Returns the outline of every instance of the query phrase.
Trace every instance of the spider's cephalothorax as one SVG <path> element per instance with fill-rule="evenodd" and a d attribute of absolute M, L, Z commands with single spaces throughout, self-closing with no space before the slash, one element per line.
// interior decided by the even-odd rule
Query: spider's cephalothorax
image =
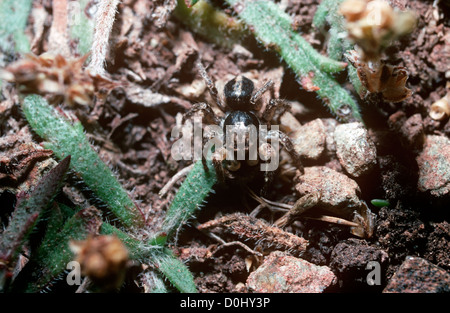
<path fill-rule="evenodd" d="M 296 167 L 303 173 L 303 168 L 300 158 L 288 136 L 279 130 L 268 130 L 264 132 L 259 132 L 260 126 L 265 125 L 270 126 L 273 117 L 277 108 L 287 109 L 288 105 L 285 101 L 278 99 L 271 99 L 262 112 L 258 103 L 264 93 L 273 85 L 272 81 L 268 81 L 254 93 L 254 83 L 245 76 L 239 75 L 227 82 L 223 88 L 224 102 L 220 96 L 214 84 L 207 74 L 200 61 L 197 65 L 212 97 L 223 114 L 217 116 L 208 103 L 197 103 L 184 115 L 183 120 L 189 118 L 199 111 L 203 113 L 203 119 L 222 128 L 224 146 L 215 149 L 212 155 L 212 159 L 219 181 L 224 181 L 225 177 L 249 180 L 262 168 L 256 165 L 270 162 L 273 157 L 278 157 L 278 153 L 271 144 L 272 140 L 277 140 L 281 147 L 285 148 L 290 155 Z M 244 149 L 241 149 L 241 158 L 236 157 L 239 153 L 239 146 L 233 139 L 232 143 L 235 154 L 229 159 L 230 155 L 227 151 L 227 143 L 230 139 L 229 134 L 229 129 L 246 134 L 242 140 Z M 264 170 L 264 191 L 271 182 L 274 170 Z M 251 148 L 257 147 L 257 155 Z"/>
<path fill-rule="evenodd" d="M 248 111 L 253 109 L 250 101 L 254 90 L 254 85 L 252 81 L 245 76 L 239 75 L 225 84 L 224 90 L 224 94 L 227 106 L 232 110 L 244 111 Z"/>

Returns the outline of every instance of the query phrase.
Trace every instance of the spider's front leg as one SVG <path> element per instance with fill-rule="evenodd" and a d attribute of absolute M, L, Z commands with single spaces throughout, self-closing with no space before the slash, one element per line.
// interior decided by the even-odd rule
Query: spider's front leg
<path fill-rule="evenodd" d="M 289 109 L 290 109 L 290 104 L 286 101 L 282 99 L 271 99 L 267 105 L 262 115 L 263 120 L 269 125 L 272 120 L 275 113 L 277 109 L 281 108 L 283 113 Z"/>
<path fill-rule="evenodd" d="M 199 60 L 196 64 L 200 74 L 206 85 L 208 89 L 211 96 L 219 108 L 222 112 L 225 112 L 225 106 L 221 98 L 215 85 L 212 80 L 207 73 L 205 68 L 202 63 Z"/>
<path fill-rule="evenodd" d="M 186 112 L 183 116 L 182 123 L 184 124 L 185 121 L 193 116 L 198 112 L 202 112 L 203 113 L 203 117 L 208 123 L 216 125 L 220 125 L 220 119 L 214 112 L 209 104 L 202 102 L 200 103 L 195 103 L 190 110 Z"/>
<path fill-rule="evenodd" d="M 220 125 L 221 121 L 219 117 L 215 114 L 209 104 L 205 103 L 195 103 L 190 110 L 183 114 L 182 120 L 182 124 L 184 124 L 186 120 L 191 118 L 198 112 L 203 112 L 203 119 L 208 123 L 214 125 Z M 202 163 L 205 171 L 209 171 L 206 163 L 205 153 L 203 150 L 202 157 Z M 207 140 L 212 138 L 207 138 L 203 135 L 202 142 L 202 147 L 205 147 Z"/>
<path fill-rule="evenodd" d="M 271 141 L 275 140 L 282 145 L 287 152 L 288 152 L 292 159 L 293 165 L 302 173 L 300 174 L 304 174 L 304 168 L 300 156 L 295 149 L 294 145 L 291 140 L 286 134 L 281 131 L 277 130 L 272 130 L 268 131 L 266 139 L 271 139 Z"/>
<path fill-rule="evenodd" d="M 259 149 L 259 153 L 261 158 L 264 162 L 264 166 L 260 169 L 264 171 L 264 184 L 260 194 L 264 195 L 267 194 L 268 187 L 270 186 L 272 182 L 277 168 L 279 163 L 279 159 L 280 145 L 285 148 L 291 157 L 294 165 L 303 175 L 304 173 L 304 168 L 300 156 L 295 149 L 293 144 L 289 137 L 284 133 L 278 130 L 270 130 L 265 137 L 266 140 L 270 140 L 271 143 L 265 142 L 260 145 Z"/>
<path fill-rule="evenodd" d="M 225 160 L 227 151 L 225 147 L 222 147 L 213 152 L 212 157 L 212 162 L 216 172 L 217 177 L 219 182 L 223 183 L 225 180 L 225 174 L 223 166 L 223 161 Z"/>
<path fill-rule="evenodd" d="M 254 93 L 250 100 L 250 103 L 251 105 L 254 109 L 255 110 L 259 111 L 260 108 L 261 107 L 256 105 L 258 101 L 266 91 L 273 87 L 274 84 L 272 80 L 268 80 L 265 84 Z"/>
<path fill-rule="evenodd" d="M 263 197 L 267 196 L 268 194 L 269 187 L 270 187 L 273 181 L 275 175 L 275 171 L 265 171 L 264 174 L 264 183 L 262 188 L 260 192 Z"/>
<path fill-rule="evenodd" d="M 263 161 L 261 165 L 261 169 L 264 173 L 264 183 L 260 193 L 262 196 L 266 196 L 271 185 L 274 177 L 275 176 L 275 172 L 278 166 L 278 160 L 274 162 L 274 158 L 279 158 L 279 154 L 270 143 L 264 142 L 266 143 L 261 144 L 259 148 L 259 152 L 260 158 Z"/>

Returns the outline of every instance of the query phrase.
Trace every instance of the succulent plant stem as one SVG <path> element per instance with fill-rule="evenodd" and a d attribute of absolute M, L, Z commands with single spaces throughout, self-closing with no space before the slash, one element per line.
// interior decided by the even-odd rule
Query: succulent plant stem
<path fill-rule="evenodd" d="M 193 31 L 199 34 L 208 40 L 223 47 L 230 48 L 236 43 L 240 43 L 242 37 L 248 35 L 245 25 L 235 18 L 216 8 L 207 1 L 193 1 L 187 6 L 184 0 L 177 0 L 177 5 L 173 13 L 175 17 L 176 17 Z"/>
<path fill-rule="evenodd" d="M 156 242 L 164 242 L 166 238 L 170 238 L 186 223 L 188 219 L 192 218 L 198 209 L 204 204 L 206 197 L 210 194 L 213 187 L 217 181 L 215 170 L 212 164 L 211 160 L 207 160 L 208 171 L 206 171 L 201 161 L 197 161 L 176 194 L 172 202 L 164 220 L 159 237 L 155 238 Z"/>

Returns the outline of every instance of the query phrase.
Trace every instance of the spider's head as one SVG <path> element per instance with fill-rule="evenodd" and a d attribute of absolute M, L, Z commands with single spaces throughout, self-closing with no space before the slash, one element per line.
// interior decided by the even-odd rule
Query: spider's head
<path fill-rule="evenodd" d="M 227 82 L 224 88 L 224 94 L 227 106 L 232 110 L 249 111 L 253 109 L 250 104 L 250 100 L 252 96 L 254 88 L 253 82 L 245 76 L 240 75 Z"/>

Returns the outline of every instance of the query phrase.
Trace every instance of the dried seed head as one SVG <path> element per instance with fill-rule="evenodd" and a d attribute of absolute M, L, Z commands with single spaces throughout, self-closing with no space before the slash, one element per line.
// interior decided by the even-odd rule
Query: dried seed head
<path fill-rule="evenodd" d="M 340 14 L 344 15 L 347 21 L 352 22 L 357 20 L 361 18 L 363 13 L 365 12 L 367 3 L 365 0 L 348 0 L 343 2 L 339 10 Z"/>
<path fill-rule="evenodd" d="M 393 8 L 389 4 L 383 0 L 374 0 L 376 1 L 371 1 L 367 3 L 365 15 L 366 21 L 368 27 L 377 27 L 381 29 L 388 29 L 392 27 L 394 22 L 394 16 L 395 16 Z"/>
<path fill-rule="evenodd" d="M 357 70 L 357 74 L 363 87 L 370 93 L 380 93 L 384 100 L 391 102 L 399 102 L 404 100 L 411 96 L 412 92 L 406 86 L 409 73 L 404 67 L 388 65 L 381 61 L 370 63 L 364 61 L 355 50 L 350 50 L 345 55 L 348 60 Z"/>
<path fill-rule="evenodd" d="M 361 55 L 365 61 L 370 60 L 378 60 L 383 49 L 387 47 L 394 40 L 403 35 L 410 33 L 414 28 L 416 24 L 416 16 L 410 11 L 403 12 L 392 8 L 385 0 L 346 0 L 341 4 L 339 12 L 344 16 L 347 22 L 346 26 L 350 39 L 353 40 L 362 51 Z"/>
<path fill-rule="evenodd" d="M 277 227 L 273 227 L 263 220 L 239 213 L 236 213 L 227 215 L 215 220 L 211 220 L 196 227 L 200 230 L 210 230 L 213 232 L 224 232 L 238 237 L 253 244 L 263 251 L 272 251 L 275 249 L 282 249 L 294 255 L 302 256 L 309 244 L 308 240 L 281 229 Z"/>
<path fill-rule="evenodd" d="M 431 106 L 429 114 L 432 119 L 437 120 L 443 120 L 448 117 L 450 116 L 450 108 L 449 95 L 447 94 L 446 96 L 439 100 L 433 103 Z"/>
<path fill-rule="evenodd" d="M 122 283 L 125 275 L 128 258 L 128 252 L 125 246 L 117 237 L 113 236 L 102 235 L 100 236 L 90 237 L 84 241 L 72 241 L 70 244 L 72 251 L 77 254 L 77 260 L 81 266 L 82 274 L 87 276 L 95 283 L 99 286 L 105 289 L 111 289 L 118 288 Z"/>
<path fill-rule="evenodd" d="M 83 65 L 88 55 L 75 59 L 66 59 L 64 56 L 45 53 L 39 56 L 28 54 L 22 59 L 10 65 L 2 72 L 1 77 L 6 80 L 14 82 L 18 85 L 20 91 L 26 94 L 33 93 L 43 95 L 50 95 L 55 102 L 63 101 L 68 104 L 91 105 L 95 93 L 101 87 L 107 86 L 112 88 L 116 85 L 103 77 L 93 76 L 84 70 Z M 109 81 L 109 85 L 104 83 Z"/>

